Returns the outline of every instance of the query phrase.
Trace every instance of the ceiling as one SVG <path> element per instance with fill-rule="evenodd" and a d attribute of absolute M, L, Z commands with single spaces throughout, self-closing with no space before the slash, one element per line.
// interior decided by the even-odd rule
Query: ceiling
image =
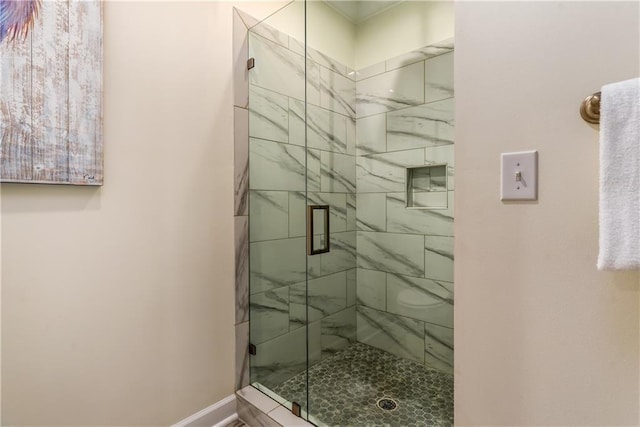
<path fill-rule="evenodd" d="M 350 21 L 356 24 L 361 23 L 382 12 L 402 2 L 402 0 L 398 1 L 375 0 L 363 1 L 339 0 L 324 0 L 328 5 Z"/>

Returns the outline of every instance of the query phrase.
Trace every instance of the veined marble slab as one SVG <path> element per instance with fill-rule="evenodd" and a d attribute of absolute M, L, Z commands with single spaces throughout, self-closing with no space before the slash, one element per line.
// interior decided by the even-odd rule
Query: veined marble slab
<path fill-rule="evenodd" d="M 386 216 L 387 212 L 386 205 L 386 193 L 361 193 L 356 196 L 357 202 L 357 207 L 356 211 L 357 219 L 357 226 L 358 230 L 367 231 L 386 231 L 387 229 L 386 224 L 387 220 Z"/>
<path fill-rule="evenodd" d="M 411 65 L 358 81 L 356 87 L 356 117 L 362 117 L 400 109 L 422 104 L 425 102 L 424 93 L 424 73 L 425 69 L 423 61 Z"/>
<path fill-rule="evenodd" d="M 320 72 L 319 67 L 310 62 L 305 71 L 305 61 L 304 57 L 286 48 L 250 31 L 249 36 L 249 56 L 255 59 L 255 67 L 249 71 L 249 83 L 300 100 L 305 100 L 305 74 L 308 80 L 307 89 L 307 99 L 310 103 L 315 100 L 319 103 L 320 95 L 319 88 Z"/>
<path fill-rule="evenodd" d="M 290 286 L 289 290 L 290 306 L 290 320 L 293 327 L 299 327 L 305 325 L 305 318 L 309 322 L 314 322 L 346 308 L 347 306 L 346 296 L 347 292 L 347 274 L 345 270 L 341 272 L 313 279 Z"/>
<path fill-rule="evenodd" d="M 377 153 L 383 153 L 387 151 L 387 117 L 384 113 L 356 119 L 357 121 L 356 126 L 357 138 L 356 153 L 359 155 L 365 155 Z"/>
<path fill-rule="evenodd" d="M 453 191 L 445 195 L 449 197 L 448 206 L 446 209 L 407 209 L 405 206 L 405 193 L 390 193 L 386 194 L 386 230 L 390 232 L 401 233 L 424 234 L 443 236 L 453 236 L 453 226 L 454 222 L 453 213 Z"/>
<path fill-rule="evenodd" d="M 379 271 L 358 268 L 357 281 L 357 304 L 384 311 L 386 311 L 386 279 L 387 273 Z"/>
<path fill-rule="evenodd" d="M 252 85 L 249 92 L 249 135 L 250 137 L 276 141 L 285 143 L 289 141 L 289 114 L 288 99 L 286 96 Z"/>
<path fill-rule="evenodd" d="M 449 99 L 387 113 L 387 151 L 395 151 L 449 144 L 454 144 L 454 99 Z"/>
<path fill-rule="evenodd" d="M 250 339 L 253 344 L 259 344 L 289 332 L 289 287 L 285 286 L 280 288 L 258 293 L 254 293 L 250 295 L 251 320 L 250 324 Z"/>
<path fill-rule="evenodd" d="M 390 352 L 398 356 L 410 359 L 420 363 L 424 363 L 424 322 L 372 309 L 362 306 L 357 306 L 357 337 L 358 341 Z"/>
<path fill-rule="evenodd" d="M 453 252 L 453 237 L 433 236 L 425 236 L 425 277 L 438 280 L 453 282 L 454 257 Z"/>
<path fill-rule="evenodd" d="M 350 117 L 356 117 L 356 98 L 355 89 L 356 85 L 353 80 L 323 67 L 320 67 L 320 105 L 325 108 L 337 113 L 343 114 Z"/>
<path fill-rule="evenodd" d="M 393 313 L 443 326 L 453 327 L 453 284 L 445 282 L 393 274 L 387 274 L 387 311 Z"/>
<path fill-rule="evenodd" d="M 305 129 L 307 146 L 312 148 L 339 153 L 347 153 L 347 122 L 351 120 L 347 117 L 313 105 L 307 105 L 306 113 L 307 121 L 305 127 L 305 107 L 302 101 L 291 99 L 289 105 L 289 123 L 290 143 L 305 146 Z"/>
<path fill-rule="evenodd" d="M 250 241 L 254 242 L 257 241 L 279 239 L 289 237 L 289 194 L 285 191 L 272 191 L 250 190 Z"/>
<path fill-rule="evenodd" d="M 409 150 L 372 155 L 370 156 L 360 156 L 356 158 L 356 174 L 358 195 L 362 193 L 399 192 L 405 191 L 406 172 L 406 168 L 420 166 L 424 165 L 424 149 Z"/>
<path fill-rule="evenodd" d="M 357 292 L 357 268 L 353 268 L 347 271 L 347 307 L 353 306 L 356 304 Z"/>
<path fill-rule="evenodd" d="M 425 323 L 425 365 L 440 371 L 453 374 L 454 356 L 454 338 L 453 329 L 431 324 Z"/>
<path fill-rule="evenodd" d="M 386 61 L 386 71 L 388 71 L 415 63 L 421 61 L 429 59 L 453 51 L 453 46 L 449 43 L 445 42 L 424 47 L 402 55 L 398 56 Z"/>
<path fill-rule="evenodd" d="M 235 259 L 235 306 L 236 324 L 249 320 L 249 256 L 248 251 L 249 247 L 248 228 L 248 216 L 235 216 L 234 221 Z"/>
<path fill-rule="evenodd" d="M 356 267 L 356 232 L 353 231 L 338 233 L 331 233 L 330 240 L 330 252 L 309 257 L 319 259 L 320 265 L 320 274 L 325 275 L 354 268 Z"/>
<path fill-rule="evenodd" d="M 288 238 L 290 239 L 273 240 L 250 243 L 250 293 L 263 292 L 275 288 L 304 281 L 306 277 L 306 238 Z"/>
<path fill-rule="evenodd" d="M 305 189 L 305 169 L 306 155 L 304 147 L 253 138 L 249 142 L 249 168 L 250 180 L 249 185 L 251 189 L 268 190 L 280 190 L 301 191 Z"/>
<path fill-rule="evenodd" d="M 346 197 L 347 217 L 346 227 L 347 231 L 355 231 L 357 228 L 357 202 L 356 193 L 346 193 Z"/>
<path fill-rule="evenodd" d="M 352 306 L 327 317 L 321 320 L 321 337 L 322 359 L 335 354 L 346 347 L 356 339 L 356 307 Z"/>
<path fill-rule="evenodd" d="M 234 189 L 235 215 L 248 215 L 248 191 L 249 169 L 249 159 L 248 110 L 242 108 L 234 107 Z"/>
<path fill-rule="evenodd" d="M 425 70 L 425 102 L 430 102 L 453 97 L 454 95 L 454 54 L 451 52 L 425 61 L 426 72 Z"/>
<path fill-rule="evenodd" d="M 355 159 L 353 156 L 321 151 L 321 192 L 344 192 L 355 193 L 356 189 L 356 170 Z"/>
<path fill-rule="evenodd" d="M 358 231 L 357 239 L 358 257 L 358 267 L 375 270 L 420 277 L 424 277 L 424 253 L 423 248 L 424 236 L 420 235 L 402 234 Z"/>

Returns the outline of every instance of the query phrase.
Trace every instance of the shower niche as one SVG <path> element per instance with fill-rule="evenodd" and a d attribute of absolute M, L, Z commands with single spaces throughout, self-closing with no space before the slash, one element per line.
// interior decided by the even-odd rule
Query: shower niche
<path fill-rule="evenodd" d="M 324 2 L 293 2 L 262 22 L 238 10 L 234 10 L 235 116 L 237 388 L 250 384 L 315 425 L 451 425 L 453 421 L 453 266 L 454 140 L 453 39 L 446 39 L 361 67 L 343 63 L 311 44 L 309 7 L 323 7 Z M 377 405 L 383 397 L 397 403 L 391 411 Z"/>

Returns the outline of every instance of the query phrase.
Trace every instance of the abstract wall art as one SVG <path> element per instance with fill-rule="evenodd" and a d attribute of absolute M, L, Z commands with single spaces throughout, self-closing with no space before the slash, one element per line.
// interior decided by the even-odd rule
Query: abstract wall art
<path fill-rule="evenodd" d="M 90 185 L 103 185 L 102 88 L 102 3 L 96 0 L 0 0 L 0 182 L 11 182 Z"/>

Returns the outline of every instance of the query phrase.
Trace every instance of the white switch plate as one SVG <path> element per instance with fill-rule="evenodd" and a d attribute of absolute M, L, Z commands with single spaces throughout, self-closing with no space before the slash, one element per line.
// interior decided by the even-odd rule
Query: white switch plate
<path fill-rule="evenodd" d="M 538 154 L 537 150 L 511 153 L 501 153 L 501 200 L 505 201 L 510 200 L 537 200 L 537 173 Z"/>

